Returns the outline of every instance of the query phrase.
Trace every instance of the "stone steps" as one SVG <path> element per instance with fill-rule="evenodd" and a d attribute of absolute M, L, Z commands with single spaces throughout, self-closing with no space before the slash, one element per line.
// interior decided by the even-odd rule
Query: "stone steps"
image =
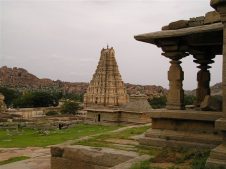
<path fill-rule="evenodd" d="M 145 137 L 153 139 L 160 139 L 169 141 L 170 140 L 175 141 L 190 142 L 191 144 L 195 143 L 196 144 L 206 144 L 214 147 L 222 142 L 222 137 L 218 135 L 206 133 L 195 133 L 180 131 L 167 130 L 151 129 L 153 130 L 149 130 L 145 135 Z"/>
<path fill-rule="evenodd" d="M 210 156 L 207 161 L 206 163 L 206 167 L 209 169 L 216 169 L 214 168 L 226 169 L 226 152 L 225 154 L 226 150 L 226 146 L 222 145 L 220 145 L 218 146 L 211 151 Z"/>
<path fill-rule="evenodd" d="M 159 138 L 157 138 L 143 137 L 145 138 L 141 138 L 138 140 L 141 145 L 153 146 L 160 147 L 175 147 L 173 148 L 181 147 L 185 147 L 202 148 L 213 148 L 216 146 L 213 144 L 209 144 L 193 142 L 186 141 L 170 140 L 163 139 Z"/>

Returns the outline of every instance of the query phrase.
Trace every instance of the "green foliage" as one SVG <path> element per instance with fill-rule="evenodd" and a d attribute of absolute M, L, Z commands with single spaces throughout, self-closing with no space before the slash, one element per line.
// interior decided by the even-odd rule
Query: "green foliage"
<path fill-rule="evenodd" d="M 63 105 L 61 107 L 61 113 L 64 114 L 76 114 L 78 110 L 80 107 L 79 108 L 79 103 L 72 101 L 65 101 Z"/>
<path fill-rule="evenodd" d="M 160 97 L 155 97 L 152 99 L 150 99 L 148 100 L 150 104 L 152 107 L 152 108 L 156 109 L 163 108 L 166 106 L 167 100 L 166 96 L 162 96 Z M 189 95 L 185 95 L 184 98 L 184 104 L 186 105 L 190 105 L 194 104 L 194 103 L 196 100 L 196 96 Z"/>
<path fill-rule="evenodd" d="M 193 105 L 194 104 L 196 100 L 196 96 L 190 95 L 185 95 L 184 98 L 184 104 L 187 105 Z"/>
<path fill-rule="evenodd" d="M 58 105 L 58 102 L 60 98 L 60 94 L 59 93 L 55 93 L 40 91 L 36 91 L 34 92 L 28 92 L 24 94 L 20 97 L 14 100 L 13 102 L 13 106 L 19 108 L 39 107 L 43 107 L 56 106 Z"/>
<path fill-rule="evenodd" d="M 161 96 L 159 97 L 155 97 L 152 99 L 150 99 L 148 100 L 150 105 L 151 105 L 153 109 L 155 109 L 164 108 L 166 105 L 167 100 L 166 96 Z"/>
<path fill-rule="evenodd" d="M 83 98 L 84 94 L 76 93 L 67 93 L 63 95 L 63 98 L 67 100 L 67 99 L 76 101 L 83 102 Z"/>
<path fill-rule="evenodd" d="M 18 91 L 5 87 L 0 87 L 0 93 L 1 93 L 5 96 L 5 100 L 4 100 L 7 106 L 8 107 L 12 106 L 13 102 L 13 100 L 14 100 L 20 97 L 21 95 L 22 94 Z"/>
<path fill-rule="evenodd" d="M 198 151 L 194 153 L 193 156 L 192 165 L 192 169 L 201 169 L 205 168 L 205 164 L 208 157 L 209 157 L 209 153 L 211 152 L 208 151 Z"/>
<path fill-rule="evenodd" d="M 46 116 L 49 116 L 58 115 L 59 113 L 55 111 L 48 111 L 46 114 Z"/>
<path fill-rule="evenodd" d="M 58 144 L 63 142 L 69 140 L 77 139 L 82 137 L 100 133 L 103 133 L 114 130 L 120 128 L 116 126 L 104 126 L 96 125 L 82 124 L 78 124 L 71 128 L 70 128 L 62 130 L 54 129 L 56 130 L 48 130 L 48 135 L 41 135 L 37 130 L 31 129 L 23 129 L 23 131 L 18 135 L 8 135 L 7 130 L 1 129 L 0 130 L 0 147 L 10 148 L 11 147 L 32 147 L 30 146 L 39 147 L 44 147 L 50 145 Z"/>
<path fill-rule="evenodd" d="M 137 163 L 133 165 L 132 166 L 130 169 L 151 169 L 150 166 L 150 161 L 146 160 L 147 161 L 143 161 L 139 163 Z"/>
<path fill-rule="evenodd" d="M 104 147 L 117 148 L 117 147 L 113 145 L 106 141 L 104 140 L 113 139 L 130 139 L 130 137 L 137 135 L 139 135 L 143 133 L 148 129 L 151 127 L 147 126 L 142 126 L 140 127 L 136 127 L 130 128 L 120 131 L 119 131 L 112 133 L 107 133 L 92 137 L 93 138 L 82 140 L 75 144 L 77 144 L 89 146 L 98 147 Z"/>
<path fill-rule="evenodd" d="M 0 165 L 3 165 L 15 162 L 28 159 L 31 157 L 25 156 L 17 156 L 19 157 L 14 157 L 7 159 L 9 160 L 0 161 Z"/>

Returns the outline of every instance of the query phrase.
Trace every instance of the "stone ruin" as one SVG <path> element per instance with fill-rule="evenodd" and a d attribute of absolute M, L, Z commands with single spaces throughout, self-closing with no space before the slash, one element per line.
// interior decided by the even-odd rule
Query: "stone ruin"
<path fill-rule="evenodd" d="M 145 123 L 150 122 L 150 115 L 149 115 L 151 108 L 147 101 L 147 98 L 143 96 L 135 96 L 129 97 L 127 93 L 126 89 L 119 72 L 117 63 L 115 57 L 115 52 L 113 48 L 111 48 L 102 49 L 100 59 L 97 68 L 95 72 L 85 95 L 84 96 L 84 105 L 86 106 L 87 116 L 87 121 L 94 123 L 109 124 L 109 123 L 113 124 L 132 123 Z"/>
<path fill-rule="evenodd" d="M 167 99 L 167 110 L 159 110 L 151 112 L 152 124 L 152 129 L 148 131 L 140 141 L 141 144 L 159 146 L 169 146 L 176 147 L 180 146 L 185 147 L 198 147 L 213 148 L 210 155 L 209 159 L 207 160 L 206 167 L 211 168 L 226 168 L 226 52 L 226 0 L 211 0 L 211 6 L 217 11 L 209 12 L 204 16 L 192 18 L 189 20 L 180 20 L 169 24 L 163 27 L 161 31 L 134 36 L 136 40 L 156 45 L 156 46 L 161 48 L 163 52 L 162 55 L 169 59 L 171 64 L 168 73 L 169 87 L 169 91 Z M 208 107 L 211 102 L 207 96 L 211 96 L 210 89 L 210 68 L 216 55 L 223 55 L 223 77 L 222 81 L 223 101 L 223 112 L 209 111 L 184 110 L 184 92 L 183 87 L 184 73 L 181 65 L 181 59 L 185 57 L 193 57 L 196 64 L 198 64 L 199 71 L 197 73 L 197 81 L 196 98 L 197 96 L 196 108 L 199 108 L 203 101 L 207 104 L 203 107 Z"/>
<path fill-rule="evenodd" d="M 105 169 L 122 169 L 129 168 L 135 163 L 144 160 L 148 160 L 150 157 L 146 155 L 139 156 L 137 153 L 133 152 L 124 151 L 120 150 L 116 150 L 108 148 L 94 148 L 78 145 L 74 145 L 76 146 L 60 147 L 51 147 L 51 169 Z"/>

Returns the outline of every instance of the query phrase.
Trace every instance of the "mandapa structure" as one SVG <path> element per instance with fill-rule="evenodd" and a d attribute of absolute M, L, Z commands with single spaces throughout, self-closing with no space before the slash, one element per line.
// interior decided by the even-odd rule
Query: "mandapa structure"
<path fill-rule="evenodd" d="M 119 72 L 117 63 L 115 57 L 115 52 L 112 46 L 110 49 L 107 45 L 107 49 L 102 48 L 100 59 L 97 68 L 95 72 L 85 95 L 84 96 L 84 103 L 86 107 L 101 106 L 119 106 L 127 103 L 128 101 L 128 97 L 125 86 L 122 80 L 121 76 Z"/>
<path fill-rule="evenodd" d="M 169 92 L 167 98 L 167 110 L 158 110 L 151 113 L 152 123 L 152 129 L 147 132 L 144 137 L 140 139 L 140 144 L 159 146 L 169 146 L 176 147 L 180 146 L 185 147 L 203 147 L 212 149 L 210 156 L 206 163 L 206 168 L 219 168 L 226 169 L 226 0 L 211 0 L 211 5 L 216 11 L 206 13 L 205 16 L 195 17 L 188 20 L 181 20 L 170 23 L 166 26 L 162 27 L 162 31 L 142 34 L 135 36 L 136 40 L 156 45 L 156 46 L 161 48 L 163 52 L 162 55 L 170 59 L 171 64 L 168 72 L 169 88 Z M 222 71 L 223 77 L 222 81 L 223 101 L 223 112 L 205 111 L 199 111 L 206 99 L 211 96 L 210 88 L 209 86 L 211 78 L 210 70 L 214 57 L 223 57 L 223 62 Z M 184 110 L 184 92 L 183 87 L 184 73 L 180 64 L 183 57 L 193 57 L 196 64 L 198 64 L 197 79 L 197 86 L 196 93 L 197 101 L 195 104 L 197 110 Z"/>

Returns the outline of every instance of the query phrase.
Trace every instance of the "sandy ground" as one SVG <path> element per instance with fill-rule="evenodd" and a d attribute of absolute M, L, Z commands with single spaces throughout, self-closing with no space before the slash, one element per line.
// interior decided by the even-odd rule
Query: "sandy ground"
<path fill-rule="evenodd" d="M 0 149 L 0 161 L 6 160 L 12 157 L 21 156 L 27 156 L 32 158 L 25 160 L 0 166 L 0 169 L 50 169 L 50 149 L 48 148 L 41 148 L 31 147 L 33 148 L 27 147 L 29 148 L 14 148 L 4 149 Z"/>

